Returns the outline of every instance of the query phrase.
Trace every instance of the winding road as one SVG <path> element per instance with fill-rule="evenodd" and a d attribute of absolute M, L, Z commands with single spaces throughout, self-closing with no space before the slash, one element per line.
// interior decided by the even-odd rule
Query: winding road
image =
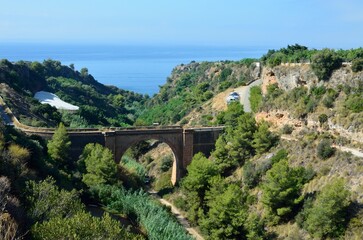
<path fill-rule="evenodd" d="M 244 86 L 236 88 L 233 90 L 236 92 L 240 95 L 240 102 L 244 107 L 244 111 L 247 112 L 251 112 L 251 108 L 249 99 L 250 93 L 250 88 L 254 86 L 258 86 L 262 84 L 262 79 L 258 79 L 247 86 Z"/>

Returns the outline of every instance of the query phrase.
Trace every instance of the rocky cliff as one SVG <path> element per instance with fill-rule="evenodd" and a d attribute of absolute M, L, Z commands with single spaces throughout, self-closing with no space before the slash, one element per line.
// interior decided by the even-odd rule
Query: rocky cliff
<path fill-rule="evenodd" d="M 266 67 L 262 67 L 263 90 L 266 91 L 266 86 L 273 83 L 277 83 L 279 87 L 284 90 L 290 90 L 296 87 L 301 86 L 305 86 L 309 88 L 318 85 L 318 86 L 323 85 L 334 88 L 340 85 L 348 85 L 351 87 L 357 87 L 363 84 L 363 71 L 356 73 L 352 72 L 351 64 L 345 63 L 338 69 L 334 71 L 328 81 L 320 81 L 315 74 L 308 63 L 290 63 L 288 64 L 282 64 L 272 68 Z"/>

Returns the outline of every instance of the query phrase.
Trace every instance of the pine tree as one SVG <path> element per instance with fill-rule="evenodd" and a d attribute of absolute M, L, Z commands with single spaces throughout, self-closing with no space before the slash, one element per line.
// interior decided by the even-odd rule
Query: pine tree
<path fill-rule="evenodd" d="M 319 238 L 334 237 L 341 235 L 344 231 L 347 218 L 347 208 L 350 203 L 350 192 L 346 188 L 344 179 L 339 178 L 332 181 L 322 189 L 311 208 L 306 210 L 306 221 L 303 226 L 315 237 Z"/>
<path fill-rule="evenodd" d="M 226 111 L 220 113 L 217 117 L 217 122 L 218 124 L 222 124 L 226 126 L 234 127 L 237 125 L 238 117 L 244 114 L 243 104 L 242 106 L 239 102 L 232 102 L 232 103 L 228 105 L 228 107 Z"/>
<path fill-rule="evenodd" d="M 186 177 L 182 180 L 181 184 L 184 191 L 187 197 L 188 218 L 192 223 L 196 224 L 203 211 L 203 204 L 205 193 L 209 188 L 209 182 L 211 178 L 218 175 L 218 170 L 214 163 L 206 158 L 202 153 L 197 153 L 193 158 L 191 164 L 187 168 L 188 173 Z"/>
<path fill-rule="evenodd" d="M 47 148 L 48 146 L 48 152 L 52 159 L 56 160 L 60 165 L 65 166 L 69 159 L 69 151 L 71 144 L 71 142 L 67 133 L 67 131 L 65 127 L 61 122 L 54 133 L 54 134 L 52 138 L 48 143 Z"/>
<path fill-rule="evenodd" d="M 229 126 L 226 130 L 226 134 L 221 136 L 216 143 L 216 149 L 213 154 L 214 160 L 217 166 L 224 175 L 230 170 L 239 165 L 243 165 L 244 161 L 254 154 L 254 150 L 252 146 L 253 135 L 256 130 L 256 123 L 253 117 L 250 113 L 244 113 L 237 118 L 237 125 L 234 127 Z"/>
<path fill-rule="evenodd" d="M 226 147 L 229 152 L 230 156 L 234 159 L 237 164 L 243 164 L 246 159 L 253 155 L 254 150 L 252 146 L 253 135 L 256 130 L 256 123 L 253 117 L 250 113 L 245 113 L 238 118 L 238 122 L 237 127 L 227 133 L 227 145 Z"/>
<path fill-rule="evenodd" d="M 269 131 L 268 123 L 264 121 L 259 124 L 257 131 L 253 134 L 253 140 L 252 145 L 258 154 L 260 154 L 268 151 L 277 141 L 277 136 L 273 134 L 273 133 Z"/>
<path fill-rule="evenodd" d="M 301 190 L 303 186 L 307 181 L 306 170 L 302 167 L 293 168 L 289 167 L 287 160 L 281 160 L 273 165 L 273 166 L 268 172 L 267 170 L 266 179 L 262 186 L 263 192 L 262 201 L 269 210 L 270 214 L 276 218 L 276 220 L 280 220 L 280 218 L 288 219 L 292 215 L 294 214 L 294 208 L 302 202 L 303 198 L 301 194 Z"/>
<path fill-rule="evenodd" d="M 245 204 L 246 195 L 237 184 L 226 184 L 221 177 L 215 177 L 211 182 L 211 188 L 207 193 L 206 198 L 209 209 L 205 217 L 200 221 L 203 229 L 207 232 L 210 239 L 242 239 L 245 235 L 244 224 L 247 218 L 247 208 Z"/>
<path fill-rule="evenodd" d="M 183 179 L 182 184 L 183 188 L 184 188 L 189 191 L 194 191 L 200 193 L 204 192 L 207 188 L 209 179 L 214 176 L 218 175 L 218 172 L 216 167 L 214 163 L 206 158 L 202 153 L 195 154 L 190 165 L 188 165 L 187 169 L 188 173 L 186 177 Z"/>
<path fill-rule="evenodd" d="M 83 176 L 82 180 L 88 187 L 92 187 L 101 184 L 116 184 L 118 180 L 117 179 L 117 174 L 118 172 L 116 163 L 114 162 L 114 158 L 112 152 L 108 149 L 99 144 L 87 144 L 81 158 L 84 163 L 85 169 L 86 171 Z"/>

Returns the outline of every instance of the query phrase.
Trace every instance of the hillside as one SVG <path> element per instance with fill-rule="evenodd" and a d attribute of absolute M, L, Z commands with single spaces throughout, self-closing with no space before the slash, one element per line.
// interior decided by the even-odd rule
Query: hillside
<path fill-rule="evenodd" d="M 158 103 L 162 92 L 153 99 L 155 108 L 147 111 L 154 114 L 152 119 L 192 126 L 223 124 L 228 126 L 226 132 L 217 142 L 216 149 L 209 159 L 196 155 L 180 187 L 167 197 L 179 208 L 183 210 L 191 223 L 200 228 L 202 233 L 212 239 L 245 239 L 278 239 L 323 239 L 327 238 L 358 239 L 362 238 L 363 222 L 362 196 L 363 102 L 363 82 L 362 49 L 342 50 L 309 50 L 301 46 L 293 45 L 285 49 L 270 51 L 261 59 L 262 65 L 250 80 L 254 80 L 255 87 L 247 87 L 233 81 L 238 73 L 252 73 L 237 62 L 209 64 L 209 68 L 196 71 L 198 65 L 193 63 L 175 68 L 169 83 L 162 87 L 173 94 L 168 95 L 164 104 Z M 253 115 L 246 114 L 234 104 L 227 105 L 225 98 L 232 91 L 238 92 L 241 97 L 241 103 L 246 104 L 246 97 L 250 102 Z M 221 81 L 215 81 L 215 76 L 206 74 L 214 71 L 218 66 L 231 69 L 225 83 L 221 86 Z M 205 84 L 214 95 L 207 99 L 199 99 L 195 86 Z M 185 79 L 179 76 L 192 76 L 186 88 L 188 93 L 178 93 L 177 88 Z M 331 209 L 329 204 L 322 205 L 322 199 L 339 199 L 343 201 L 331 203 L 336 205 Z M 158 110 L 162 112 L 170 107 L 170 117 L 157 115 Z M 328 218 L 340 219 L 345 225 L 336 222 L 326 223 Z M 340 191 L 342 195 L 333 196 L 333 191 Z M 173 118 L 181 108 L 185 108 L 177 117 Z M 171 105 L 176 99 L 180 99 L 177 105 Z M 274 139 L 277 134 L 281 140 Z M 245 220 L 238 223 L 237 218 Z M 252 93 L 248 97 L 247 89 Z"/>
<path fill-rule="evenodd" d="M 27 62 L 21 61 L 14 63 L 5 60 L 1 60 L 0 65 L 0 93 L 5 102 L 22 123 L 38 127 L 57 126 L 62 120 L 67 126 L 74 127 L 111 126 L 123 126 L 132 125 L 135 119 L 137 112 L 141 110 L 142 104 L 145 99 L 142 95 L 127 91 L 111 86 L 106 86 L 98 82 L 89 74 L 86 68 L 81 69 L 81 72 L 76 71 L 70 66 L 64 66 L 58 61 L 50 60 L 46 60 L 42 63 L 36 62 Z M 63 100 L 69 103 L 80 107 L 78 114 L 68 114 L 68 111 L 59 112 L 54 108 L 47 105 L 40 104 L 33 96 L 37 91 L 47 91 L 55 94 Z"/>
<path fill-rule="evenodd" d="M 176 187 L 171 184 L 171 170 L 174 160 L 173 152 L 167 144 L 153 140 L 139 143 L 129 149 L 119 164 L 115 164 L 111 151 L 99 145 L 87 145 L 79 159 L 71 159 L 67 154 L 70 145 L 66 130 L 61 123 L 53 140 L 47 143 L 35 136 L 26 136 L 10 126 L 0 125 L 0 193 L 6 198 L 0 198 L 0 224 L 12 236 L 41 239 L 43 235 L 53 240 L 61 235 L 70 238 L 81 228 L 84 238 L 90 236 L 101 239 L 191 239 L 166 209 L 160 206 L 143 190 L 151 188 L 173 203 L 196 229 L 207 239 L 363 239 L 363 159 L 361 155 L 363 147 L 363 49 L 341 50 L 310 50 L 297 44 L 278 50 L 271 50 L 259 60 L 251 60 L 193 63 L 175 67 L 168 81 L 153 98 L 147 99 L 140 95 L 97 83 L 84 68 L 80 73 L 55 61 L 48 60 L 41 64 L 24 62 L 13 63 L 3 60 L 0 66 L 1 94 L 7 104 L 24 123 L 39 126 L 55 126 L 62 121 L 68 126 L 124 126 L 130 124 L 178 124 L 190 126 L 225 125 L 225 131 L 217 140 L 215 150 L 208 157 L 196 154 L 187 169 L 187 173 Z M 81 108 L 78 114 L 72 115 L 38 103 L 32 96 L 39 90 L 53 92 L 62 99 Z M 85 204 L 105 206 L 105 210 L 115 214 L 122 220 L 118 223 L 107 214 L 100 218 L 92 217 L 85 209 Z M 226 97 L 232 90 L 239 93 L 242 101 L 226 104 Z"/>
<path fill-rule="evenodd" d="M 334 72 L 329 80 L 325 82 L 319 82 L 317 78 L 313 73 L 308 64 L 285 64 L 272 68 L 263 66 L 260 81 L 253 82 L 250 87 L 254 85 L 261 85 L 261 90 L 264 94 L 265 100 L 258 112 L 256 114 L 256 118 L 260 120 L 263 119 L 272 123 L 276 128 L 281 128 L 285 125 L 293 125 L 296 129 L 300 130 L 305 126 L 314 129 L 321 130 L 319 119 L 320 114 L 325 114 L 329 117 L 326 121 L 327 128 L 325 130 L 333 134 L 348 138 L 355 141 L 361 142 L 363 138 L 362 111 L 349 111 L 349 107 L 345 107 L 350 98 L 349 91 L 359 93 L 363 76 L 362 72 L 353 73 L 350 65 L 343 66 Z M 208 124 L 207 118 L 210 124 L 219 111 L 227 110 L 227 105 L 226 98 L 230 92 L 235 91 L 240 94 L 242 106 L 249 99 L 246 85 L 241 87 L 230 88 L 218 94 L 184 117 L 182 121 L 189 126 L 203 125 Z M 288 95 L 290 91 L 296 91 L 301 88 L 306 89 L 304 93 L 311 97 L 311 102 L 305 103 L 313 105 L 311 110 L 304 110 L 300 113 L 297 112 L 299 108 L 288 103 Z M 284 90 L 284 95 L 280 96 L 278 100 L 269 98 L 267 90 L 268 86 L 273 86 L 277 83 L 278 89 Z M 323 91 L 317 100 L 312 91 Z M 339 94 L 335 89 L 341 89 L 346 88 Z M 335 94 L 335 99 L 331 100 L 331 94 Z M 298 116 L 298 114 L 305 115 L 304 117 Z M 305 79 L 301 82 L 299 79 Z"/>
<path fill-rule="evenodd" d="M 174 68 L 171 75 L 167 80 L 167 83 L 161 87 L 159 93 L 146 102 L 146 108 L 137 120 L 137 124 L 144 125 L 149 125 L 155 122 L 162 124 L 174 124 L 182 119 L 186 114 L 190 113 L 193 109 L 197 109 L 207 101 L 212 98 L 217 94 L 231 87 L 235 87 L 243 85 L 258 78 L 260 73 L 260 66 L 252 59 L 246 59 L 236 62 L 229 61 L 213 62 L 205 62 L 199 63 L 195 62 L 185 65 L 181 65 Z"/>

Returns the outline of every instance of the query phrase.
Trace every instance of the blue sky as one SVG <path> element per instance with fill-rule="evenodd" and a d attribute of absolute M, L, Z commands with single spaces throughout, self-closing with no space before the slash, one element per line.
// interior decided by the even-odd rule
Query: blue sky
<path fill-rule="evenodd" d="M 357 0 L 257 0 L 227 0 L 223 1 L 209 0 L 186 0 L 182 1 L 160 0 L 64 0 L 60 1 L 48 0 L 0 0 L 0 42 L 74 43 L 91 44 L 114 44 L 183 45 L 234 46 L 261 46 L 284 47 L 288 44 L 297 43 L 311 47 L 352 48 L 363 46 L 363 0 Z"/>

